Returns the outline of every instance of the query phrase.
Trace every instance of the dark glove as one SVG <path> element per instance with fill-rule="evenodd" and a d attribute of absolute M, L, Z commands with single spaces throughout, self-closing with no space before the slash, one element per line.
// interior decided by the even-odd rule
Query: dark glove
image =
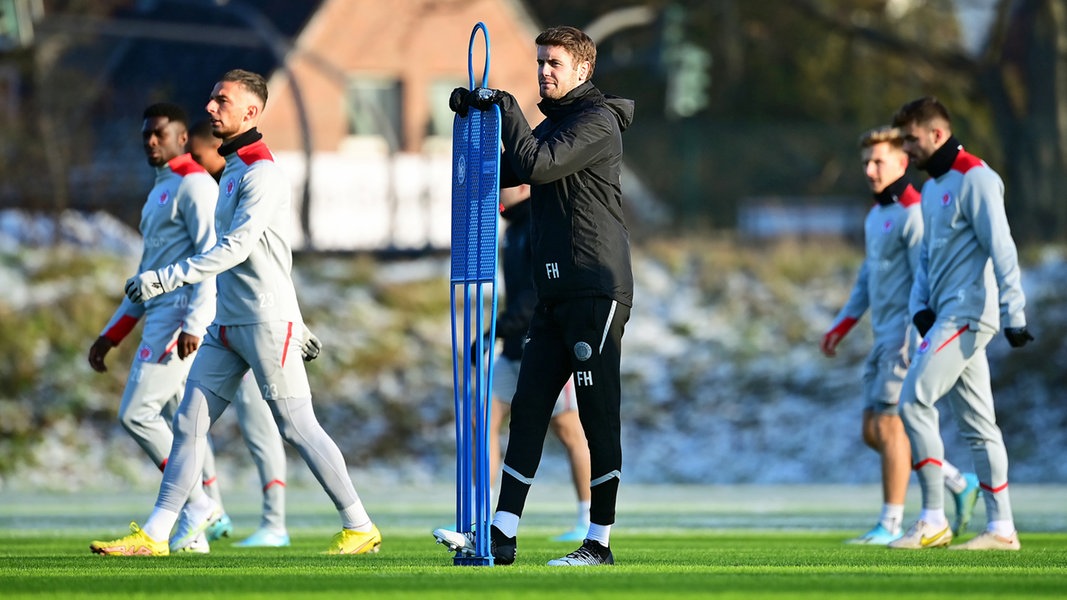
<path fill-rule="evenodd" d="M 1024 327 L 1014 328 L 1005 328 L 1004 333 L 1011 347 L 1016 348 L 1023 347 L 1029 342 L 1034 340 L 1034 337 L 1030 334 L 1025 326 Z"/>
<path fill-rule="evenodd" d="M 449 108 L 461 117 L 466 117 L 468 113 L 468 109 L 467 98 L 471 91 L 466 88 L 459 87 L 452 90 L 449 100 Z"/>
<path fill-rule="evenodd" d="M 493 340 L 490 336 L 490 332 L 484 332 L 482 340 L 483 350 L 487 352 L 492 351 Z M 472 366 L 477 364 L 478 351 L 477 346 L 477 340 L 475 340 L 471 346 L 469 354 Z"/>
<path fill-rule="evenodd" d="M 491 106 L 500 102 L 506 93 L 499 90 L 488 88 L 476 88 L 470 92 L 467 98 L 467 104 L 472 107 L 482 111 L 488 110 Z"/>
<path fill-rule="evenodd" d="M 449 108 L 462 117 L 466 117 L 470 107 L 483 111 L 488 110 L 492 105 L 497 103 L 504 97 L 505 93 L 499 90 L 487 88 L 478 88 L 471 90 L 460 87 L 454 89 L 450 95 L 449 102 Z"/>
<path fill-rule="evenodd" d="M 913 322 L 917 329 L 920 335 L 924 337 L 936 321 L 936 315 L 931 309 L 924 309 L 913 315 Z"/>

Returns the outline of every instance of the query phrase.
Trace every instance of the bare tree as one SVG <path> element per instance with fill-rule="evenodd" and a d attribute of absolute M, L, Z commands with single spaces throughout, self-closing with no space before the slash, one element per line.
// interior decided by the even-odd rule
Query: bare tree
<path fill-rule="evenodd" d="M 905 57 L 926 69 L 916 69 L 915 73 L 932 91 L 941 86 L 945 75 L 950 74 L 968 86 L 967 93 L 976 103 L 988 109 L 1000 148 L 997 158 L 1003 163 L 994 165 L 1004 176 L 1009 186 L 1008 211 L 1016 228 L 1029 240 L 1062 240 L 1067 229 L 1067 205 L 1058 195 L 1067 183 L 1067 8 L 1061 0 L 998 0 L 983 51 L 970 55 L 961 47 L 937 47 L 930 44 L 930 39 L 905 28 L 894 30 L 870 27 L 834 8 L 848 5 L 857 10 L 852 2 L 836 2 L 832 8 L 817 0 L 797 0 L 789 5 L 835 32 L 860 39 L 873 46 Z"/>

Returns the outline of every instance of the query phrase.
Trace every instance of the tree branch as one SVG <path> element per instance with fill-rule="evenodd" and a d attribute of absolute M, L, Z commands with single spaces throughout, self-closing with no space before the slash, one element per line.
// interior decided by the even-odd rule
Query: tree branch
<path fill-rule="evenodd" d="M 932 67 L 975 75 L 982 70 L 982 65 L 960 50 L 955 50 L 931 48 L 917 41 L 908 39 L 889 32 L 856 23 L 837 15 L 832 14 L 824 9 L 819 2 L 812 0 L 793 0 L 786 5 L 825 26 L 832 31 L 848 36 L 853 36 L 869 43 L 873 46 L 887 50 L 906 58 L 923 62 Z"/>

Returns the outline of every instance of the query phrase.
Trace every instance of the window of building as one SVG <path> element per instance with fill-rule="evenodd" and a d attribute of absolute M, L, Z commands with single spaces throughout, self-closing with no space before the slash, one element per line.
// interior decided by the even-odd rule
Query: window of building
<path fill-rule="evenodd" d="M 448 107 L 449 98 L 452 90 L 466 84 L 455 79 L 441 79 L 433 81 L 429 87 L 430 97 L 429 101 L 430 109 L 430 117 L 427 135 L 431 137 L 439 137 L 451 139 L 454 114 Z"/>
<path fill-rule="evenodd" d="M 399 80 L 388 78 L 359 77 L 350 80 L 346 91 L 345 102 L 349 136 L 376 136 L 384 138 L 392 149 L 397 149 L 401 147 L 402 125 L 401 117 L 402 97 L 402 87 Z"/>

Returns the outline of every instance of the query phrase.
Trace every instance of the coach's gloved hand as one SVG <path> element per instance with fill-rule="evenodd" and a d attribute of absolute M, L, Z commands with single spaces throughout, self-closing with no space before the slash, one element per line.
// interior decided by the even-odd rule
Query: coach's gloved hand
<path fill-rule="evenodd" d="M 489 88 L 478 88 L 471 90 L 460 87 L 453 90 L 450 96 L 449 103 L 450 109 L 458 114 L 462 117 L 466 117 L 470 107 L 483 111 L 488 110 L 492 105 L 500 102 L 505 96 L 506 92 Z"/>
<path fill-rule="evenodd" d="M 912 320 L 920 335 L 924 337 L 936 321 L 936 314 L 930 309 L 923 309 L 914 315 Z"/>
<path fill-rule="evenodd" d="M 1030 334 L 1025 326 L 1024 327 L 1014 328 L 1005 328 L 1004 333 L 1011 347 L 1016 348 L 1023 347 L 1029 342 L 1034 340 L 1034 337 Z"/>
<path fill-rule="evenodd" d="M 127 280 L 125 287 L 125 294 L 132 302 L 137 303 L 145 302 L 157 296 L 173 291 L 173 288 L 167 290 L 158 271 L 153 270 L 141 273 Z"/>
<path fill-rule="evenodd" d="M 449 100 L 449 108 L 461 117 L 466 117 L 468 113 L 467 97 L 471 92 L 468 88 L 459 87 L 452 90 Z"/>
<path fill-rule="evenodd" d="M 301 349 L 302 357 L 305 362 L 309 362 L 316 359 L 320 354 L 322 347 L 321 341 L 305 326 L 304 333 L 304 340 Z"/>
<path fill-rule="evenodd" d="M 467 100 L 468 105 L 482 111 L 488 110 L 491 106 L 500 102 L 506 94 L 506 92 L 489 88 L 476 88 L 468 95 Z"/>

